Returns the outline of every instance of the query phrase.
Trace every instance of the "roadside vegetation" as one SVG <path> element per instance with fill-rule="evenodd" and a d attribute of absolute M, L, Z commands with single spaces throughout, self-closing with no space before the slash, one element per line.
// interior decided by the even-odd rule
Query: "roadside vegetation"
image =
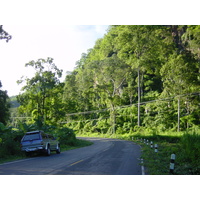
<path fill-rule="evenodd" d="M 25 133 L 29 131 L 37 130 L 39 128 L 35 125 L 28 125 L 25 123 L 19 123 L 17 127 L 18 128 L 11 127 L 7 127 L 0 123 L 0 163 L 19 159 L 26 158 L 25 152 L 21 152 L 20 145 L 21 140 Z M 64 151 L 82 147 L 87 146 L 92 144 L 92 142 L 87 141 L 78 139 L 76 138 L 73 130 L 68 128 L 58 128 L 51 126 L 44 126 L 39 130 L 44 130 L 45 132 L 50 134 L 57 138 L 59 140 L 61 147 L 61 152 Z"/>
<path fill-rule="evenodd" d="M 194 129 L 193 130 L 181 132 L 177 133 L 178 132 L 173 132 L 161 133 L 157 135 L 151 135 L 145 134 L 135 135 L 134 140 L 137 144 L 141 145 L 142 149 L 142 156 L 146 170 L 147 174 L 154 175 L 200 175 L 200 160 L 199 156 L 200 150 L 200 130 Z M 170 164 L 171 154 L 175 154 L 176 158 L 173 173 L 170 172 Z M 155 153 L 155 144 L 159 145 L 158 146 L 158 151 L 159 152 Z M 151 140 L 153 143 L 153 148 L 151 148 Z M 145 138 L 145 143 L 143 142 Z M 148 139 L 148 144 L 146 143 Z"/>

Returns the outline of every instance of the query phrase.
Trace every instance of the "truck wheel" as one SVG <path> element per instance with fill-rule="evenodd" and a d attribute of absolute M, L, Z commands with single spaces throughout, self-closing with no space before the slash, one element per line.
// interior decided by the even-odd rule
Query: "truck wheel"
<path fill-rule="evenodd" d="M 56 151 L 57 154 L 60 154 L 61 150 L 60 151 L 60 147 L 59 145 Z"/>
<path fill-rule="evenodd" d="M 32 156 L 32 152 L 25 152 L 26 157 L 31 157 Z"/>
<path fill-rule="evenodd" d="M 46 155 L 49 156 L 50 156 L 51 153 L 50 148 L 49 144 L 46 151 Z"/>

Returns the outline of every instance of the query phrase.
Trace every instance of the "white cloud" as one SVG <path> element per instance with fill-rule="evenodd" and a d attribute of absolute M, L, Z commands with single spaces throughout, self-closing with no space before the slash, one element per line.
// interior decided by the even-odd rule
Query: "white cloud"
<path fill-rule="evenodd" d="M 101 35 L 105 34 L 105 30 L 107 30 L 108 26 L 109 25 L 96 25 L 95 28 L 96 32 Z"/>

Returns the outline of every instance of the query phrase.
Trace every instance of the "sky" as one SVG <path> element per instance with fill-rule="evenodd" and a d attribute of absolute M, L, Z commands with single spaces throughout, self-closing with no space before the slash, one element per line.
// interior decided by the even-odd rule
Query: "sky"
<path fill-rule="evenodd" d="M 198 19 L 199 7 L 192 3 L 185 5 L 186 10 L 193 10 L 189 17 L 186 15 L 182 15 L 182 9 L 175 9 L 180 7 L 179 1 L 169 0 L 162 4 L 157 0 L 146 0 L 142 1 L 128 0 L 121 1 L 107 0 L 96 1 L 90 0 L 75 0 L 71 1 L 61 0 L 7 0 L 1 2 L 1 7 L 0 18 L 3 29 L 13 36 L 7 44 L 5 40 L 0 40 L 0 80 L 3 86 L 2 90 L 7 90 L 9 96 L 18 95 L 22 86 L 17 85 L 16 81 L 22 77 L 27 75 L 32 76 L 35 72 L 29 68 L 25 68 L 25 64 L 32 60 L 36 60 L 42 58 L 53 57 L 55 63 L 59 69 L 63 69 L 63 80 L 67 71 L 73 71 L 76 62 L 80 59 L 82 53 L 86 53 L 88 49 L 93 47 L 97 39 L 103 37 L 109 25 L 124 24 L 128 25 L 155 24 L 191 24 L 190 18 L 197 20 L 192 20 L 192 24 L 198 24 Z"/>
<path fill-rule="evenodd" d="M 25 64 L 32 60 L 36 60 L 40 58 L 44 58 L 51 57 L 54 59 L 54 62 L 58 68 L 63 70 L 63 76 L 61 80 L 64 80 L 67 71 L 73 71 L 75 64 L 81 57 L 81 53 L 87 53 L 87 50 L 94 47 L 96 40 L 103 37 L 106 33 L 109 25 L 52 25 L 48 24 L 44 25 L 34 25 L 3 25 L 3 29 L 11 35 L 12 35 L 12 39 L 7 43 L 6 40 L 0 40 L 0 80 L 3 86 L 1 89 L 6 90 L 9 96 L 18 95 L 22 86 L 17 84 L 16 81 L 21 79 L 22 75 L 23 76 L 33 77 L 35 72 L 32 67 L 25 67 Z"/>

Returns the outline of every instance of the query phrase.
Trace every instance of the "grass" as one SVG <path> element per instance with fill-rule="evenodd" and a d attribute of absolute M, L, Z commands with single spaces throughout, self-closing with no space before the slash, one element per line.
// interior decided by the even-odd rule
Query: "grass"
<path fill-rule="evenodd" d="M 61 146 L 61 151 L 66 151 L 74 149 L 83 147 L 88 146 L 94 144 L 92 142 L 84 140 L 78 139 L 77 138 L 75 145 L 74 146 L 64 145 Z"/>
<path fill-rule="evenodd" d="M 2 164 L 8 162 L 15 161 L 16 160 L 25 159 L 26 157 L 26 156 L 22 154 L 23 155 L 11 155 L 5 158 L 0 158 L 0 164 Z"/>
<path fill-rule="evenodd" d="M 158 153 L 155 153 L 154 149 L 155 148 L 151 149 L 150 145 L 145 144 L 138 139 L 135 139 L 135 142 L 142 146 L 142 157 L 144 161 L 144 165 L 147 170 L 147 174 L 152 175 L 171 175 L 169 170 L 171 154 L 174 153 L 176 156 L 175 164 L 174 175 L 200 175 L 200 134 L 193 132 L 186 132 L 181 136 L 162 136 L 162 135 L 155 137 L 145 137 L 147 141 L 147 139 L 154 142 L 154 144 L 158 144 Z"/>
<path fill-rule="evenodd" d="M 159 152 L 155 153 L 155 149 L 150 147 L 151 146 L 146 144 L 139 142 L 141 141 L 135 141 L 138 143 L 142 146 L 142 157 L 144 161 L 144 165 L 147 171 L 147 174 L 152 175 L 168 175 L 170 174 L 169 170 L 171 153 L 172 154 L 177 148 L 177 144 L 173 143 L 163 142 L 159 142 L 158 145 L 158 151 Z"/>

